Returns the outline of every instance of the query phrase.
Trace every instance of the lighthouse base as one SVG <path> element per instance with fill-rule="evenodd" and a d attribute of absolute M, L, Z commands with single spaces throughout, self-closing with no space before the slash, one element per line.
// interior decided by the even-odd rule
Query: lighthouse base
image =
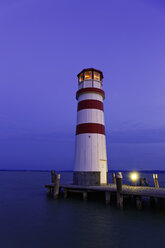
<path fill-rule="evenodd" d="M 74 185 L 78 185 L 91 186 L 98 185 L 102 184 L 100 182 L 100 172 L 91 171 L 89 172 L 81 172 L 77 171 L 79 172 L 74 172 L 73 177 L 73 183 Z"/>

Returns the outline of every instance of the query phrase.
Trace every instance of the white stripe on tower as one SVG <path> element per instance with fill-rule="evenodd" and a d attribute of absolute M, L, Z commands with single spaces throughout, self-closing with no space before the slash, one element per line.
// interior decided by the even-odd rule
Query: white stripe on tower
<path fill-rule="evenodd" d="M 99 123 L 103 125 L 104 125 L 104 112 L 102 110 L 92 109 L 84 109 L 82 110 L 77 112 L 77 124 L 88 123 Z"/>
<path fill-rule="evenodd" d="M 87 93 L 89 94 L 85 94 L 79 95 L 78 102 L 84 100 L 93 99 L 101 101 L 103 101 L 103 97 L 101 95 L 93 93 Z"/>

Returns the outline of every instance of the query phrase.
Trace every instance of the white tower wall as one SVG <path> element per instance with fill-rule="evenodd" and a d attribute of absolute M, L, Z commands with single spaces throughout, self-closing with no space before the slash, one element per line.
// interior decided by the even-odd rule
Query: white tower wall
<path fill-rule="evenodd" d="M 107 164 L 106 143 L 105 134 L 103 101 L 104 99 L 104 92 L 102 89 L 102 74 L 99 70 L 100 74 L 100 80 L 87 80 L 83 79 L 83 81 L 79 83 L 79 85 L 76 97 L 78 101 L 77 117 L 76 140 L 75 156 L 74 177 L 74 184 L 94 185 L 107 184 L 107 170 L 108 172 Z M 93 69 L 86 69 L 82 71 L 85 72 L 92 71 L 92 77 L 97 70 Z"/>

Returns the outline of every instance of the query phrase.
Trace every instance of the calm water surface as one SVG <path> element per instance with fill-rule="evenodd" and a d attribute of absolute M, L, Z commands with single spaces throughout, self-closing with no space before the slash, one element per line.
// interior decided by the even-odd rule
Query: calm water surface
<path fill-rule="evenodd" d="M 84 202 L 78 198 L 59 199 L 55 201 L 46 197 L 46 192 L 44 188 L 44 184 L 50 181 L 50 172 L 0 172 L 0 248 L 20 248 L 28 248 L 65 247 L 80 247 L 91 248 L 96 247 L 100 248 L 113 247 L 119 248 L 130 247 L 146 247 L 150 248 L 155 247 L 165 248 L 165 212 L 146 210 L 140 212 L 133 208 L 125 209 L 121 211 L 114 206 L 105 206 L 104 202 L 91 200 Z M 72 173 L 62 173 L 62 181 L 71 181 L 72 177 Z M 165 185 L 165 174 L 159 176 L 160 184 Z M 152 175 L 145 175 L 150 183 L 152 182 Z M 124 180 L 128 180 L 127 174 Z"/>

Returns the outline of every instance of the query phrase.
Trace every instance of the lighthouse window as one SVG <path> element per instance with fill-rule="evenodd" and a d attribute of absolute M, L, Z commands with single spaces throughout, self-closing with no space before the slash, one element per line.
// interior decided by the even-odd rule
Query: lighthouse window
<path fill-rule="evenodd" d="M 100 81 L 100 73 L 96 72 L 94 72 L 94 80 L 96 80 Z"/>
<path fill-rule="evenodd" d="M 82 82 L 83 80 L 83 73 L 81 73 L 79 77 L 79 82 Z"/>
<path fill-rule="evenodd" d="M 92 78 L 92 72 L 91 71 L 87 71 L 86 73 L 85 71 L 85 80 L 88 80 Z"/>

